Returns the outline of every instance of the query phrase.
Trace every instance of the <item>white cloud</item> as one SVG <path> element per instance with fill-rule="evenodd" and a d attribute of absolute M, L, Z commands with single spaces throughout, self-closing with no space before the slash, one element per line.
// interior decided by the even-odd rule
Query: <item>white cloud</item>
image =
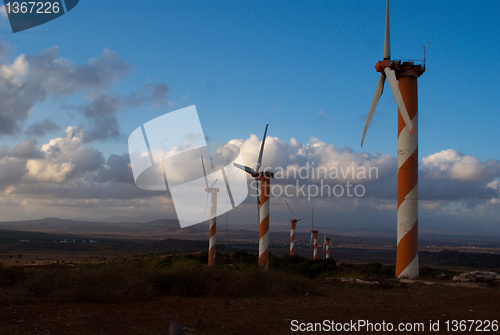
<path fill-rule="evenodd" d="M 0 64 L 0 134 L 12 134 L 18 132 L 22 123 L 28 116 L 35 104 L 43 102 L 48 98 L 56 95 L 65 96 L 92 90 L 106 89 L 110 87 L 130 71 L 130 65 L 122 61 L 116 52 L 105 49 L 99 57 L 90 59 L 88 63 L 80 65 L 63 58 L 59 57 L 59 50 L 57 46 L 42 51 L 35 55 L 20 54 L 10 65 L 5 59 L 10 49 L 8 44 L 0 41 L 0 55 L 4 64 Z"/>
<path fill-rule="evenodd" d="M 39 181 L 50 181 L 59 183 L 64 181 L 73 174 L 78 174 L 83 175 L 88 172 L 97 170 L 102 164 L 104 160 L 101 153 L 92 147 L 87 147 L 82 145 L 83 139 L 83 131 L 77 127 L 67 127 L 65 137 L 51 139 L 48 143 L 43 145 L 40 150 L 44 157 L 43 159 L 31 159 L 27 161 L 26 166 L 28 171 L 27 178 Z"/>
<path fill-rule="evenodd" d="M 8 17 L 5 5 L 0 5 L 0 18 L 5 19 L 9 18 Z"/>
<path fill-rule="evenodd" d="M 465 155 L 453 149 L 448 149 L 422 158 L 422 164 L 421 169 L 425 172 L 427 179 L 439 179 L 446 178 L 463 181 L 490 181 L 494 178 L 500 176 L 500 161 L 496 160 L 490 160 L 486 162 L 481 162 L 475 157 Z"/>
<path fill-rule="evenodd" d="M 39 160 L 28 160 L 26 164 L 27 172 L 28 170 L 27 176 L 31 179 L 37 181 L 63 182 L 72 171 L 75 166 L 70 162 L 52 163 Z"/>
<path fill-rule="evenodd" d="M 58 216 L 62 213 L 74 213 L 72 217 L 85 217 L 88 208 L 96 208 L 92 212 L 94 218 L 100 213 L 106 217 L 124 212 L 133 213 L 135 205 L 137 214 L 147 208 L 146 214 L 175 215 L 168 192 L 143 191 L 134 185 L 128 154 L 110 155 L 106 161 L 102 153 L 84 141 L 85 135 L 81 128 L 73 126 L 66 128 L 64 136 L 54 138 L 40 145 L 33 139 L 27 139 L 12 149 L 4 146 L 0 147 L 0 184 L 3 189 L 3 199 L 11 209 L 19 208 L 19 212 L 26 213 L 20 209 L 27 204 L 32 204 L 32 215 Z M 347 227 L 379 220 L 386 222 L 396 213 L 396 159 L 390 155 L 356 152 L 347 147 L 339 148 L 313 137 L 305 145 L 292 138 L 288 142 L 276 137 L 267 137 L 262 167 L 271 167 L 275 173 L 280 169 L 287 172 L 307 167 L 311 167 L 350 171 L 354 168 L 364 168 L 377 167 L 378 178 L 366 179 L 347 173 L 344 177 L 341 171 L 336 180 L 326 179 L 327 183 L 333 184 L 357 183 L 366 187 L 366 195 L 360 198 L 339 197 L 317 197 L 310 201 L 300 196 L 290 199 L 298 211 L 309 211 L 312 205 L 319 212 L 331 213 Z M 451 217 L 478 217 L 492 221 L 500 213 L 498 160 L 481 161 L 473 156 L 467 156 L 455 150 L 446 150 L 423 158 L 420 173 L 420 207 L 422 215 L 429 213 L 446 221 Z M 235 139 L 230 142 L 239 145 L 246 165 L 250 165 L 256 161 L 260 147 L 260 140 L 255 134 L 246 139 Z M 237 212 L 248 218 L 248 222 L 253 222 L 251 215 L 255 210 L 254 198 L 247 201 Z M 274 178 L 272 185 L 282 186 L 295 183 L 295 177 L 291 175 L 286 178 Z M 299 181 L 303 184 L 318 184 L 319 177 Z M 279 208 L 280 198 L 275 198 L 272 208 Z M 152 202 L 164 206 L 152 207 Z M 283 214 L 288 210 L 283 206 Z"/>
<path fill-rule="evenodd" d="M 0 65 L 0 77 L 4 80 L 9 82 L 14 85 L 20 85 L 23 81 L 25 77 L 28 72 L 29 66 L 25 55 L 19 55 L 14 61 L 11 65 Z"/>
<path fill-rule="evenodd" d="M 276 173 L 281 170 L 283 175 L 293 178 L 300 178 L 298 170 L 307 168 L 310 172 L 301 174 L 311 181 L 317 182 L 322 179 L 326 182 L 331 183 L 348 181 L 362 183 L 371 183 L 385 177 L 390 171 L 394 171 L 396 167 L 396 160 L 388 154 L 384 155 L 377 153 L 373 155 L 354 151 L 349 147 L 338 148 L 334 145 L 325 143 L 312 136 L 307 144 L 302 144 L 293 138 L 288 142 L 275 137 L 268 136 L 266 140 L 262 164 L 262 168 L 268 168 L 275 171 L 276 177 L 281 177 Z M 232 143 L 240 146 L 245 163 L 251 166 L 255 164 L 259 153 L 261 142 L 256 135 L 252 135 L 246 140 L 233 140 Z"/>

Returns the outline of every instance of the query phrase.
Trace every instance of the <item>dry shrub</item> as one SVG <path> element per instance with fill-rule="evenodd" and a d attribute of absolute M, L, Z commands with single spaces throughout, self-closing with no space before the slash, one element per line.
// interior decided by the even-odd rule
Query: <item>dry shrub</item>
<path fill-rule="evenodd" d="M 1 269 L 0 278 L 5 287 L 0 287 L 0 303 L 20 303 L 36 301 L 121 303 L 148 300 L 160 295 L 173 296 L 206 297 L 247 297 L 268 296 L 272 297 L 311 294 L 317 292 L 314 282 L 296 274 L 277 271 L 262 272 L 255 266 L 243 270 L 227 266 L 208 267 L 195 258 L 180 256 L 173 258 L 161 258 L 155 256 L 130 259 L 118 259 L 112 262 L 95 265 L 80 266 L 70 270 L 56 269 L 38 271 L 30 274 L 18 273 L 14 275 L 6 269 Z"/>

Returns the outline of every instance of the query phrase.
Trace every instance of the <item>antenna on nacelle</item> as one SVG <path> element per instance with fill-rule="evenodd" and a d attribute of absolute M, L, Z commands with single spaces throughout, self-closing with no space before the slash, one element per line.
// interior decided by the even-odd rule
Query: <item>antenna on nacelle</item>
<path fill-rule="evenodd" d="M 423 48 L 424 52 L 423 65 L 424 69 L 425 69 L 426 53 L 426 49 L 429 48 L 429 45 L 424 45 Z"/>

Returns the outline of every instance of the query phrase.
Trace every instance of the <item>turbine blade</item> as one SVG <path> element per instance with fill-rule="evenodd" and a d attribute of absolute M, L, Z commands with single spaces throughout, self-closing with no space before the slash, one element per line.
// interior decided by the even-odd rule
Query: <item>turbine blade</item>
<path fill-rule="evenodd" d="M 225 168 L 222 168 L 221 171 L 224 179 L 227 192 L 233 209 L 235 208 L 235 205 L 231 190 L 229 186 L 227 176 L 225 172 Z M 229 158 L 228 160 L 228 165 L 229 163 Z"/>
<path fill-rule="evenodd" d="M 213 183 L 210 188 L 213 188 L 217 182 L 218 180 L 217 178 Z"/>
<path fill-rule="evenodd" d="M 363 146 L 364 140 L 367 130 L 375 109 L 382 94 L 384 86 L 385 79 L 386 77 L 384 73 L 381 73 L 376 88 L 372 101 L 368 114 L 361 142 L 361 147 Z"/>
<path fill-rule="evenodd" d="M 252 175 L 253 176 L 254 176 L 258 173 L 255 170 L 249 167 L 245 166 L 242 165 L 237 163 L 233 163 L 235 167 L 236 167 Z"/>
<path fill-rule="evenodd" d="M 201 161 L 203 169 L 204 176 L 206 187 L 207 189 L 208 187 L 208 182 L 206 174 L 206 172 L 204 164 L 203 156 L 201 156 Z"/>
<path fill-rule="evenodd" d="M 313 238 L 313 234 L 311 231 L 309 246 L 309 251 L 311 248 Z"/>
<path fill-rule="evenodd" d="M 384 48 L 384 53 L 383 60 L 390 59 L 390 41 L 389 22 L 389 0 L 387 0 L 386 7 L 386 14 L 385 29 Z"/>
<path fill-rule="evenodd" d="M 408 113 L 406 108 L 398 86 L 395 71 L 387 67 L 384 70 L 386 75 L 388 83 L 391 89 L 402 117 L 411 135 L 414 133 L 414 129 Z"/>
<path fill-rule="evenodd" d="M 313 221 L 314 217 L 313 210 L 312 211 L 311 218 L 312 216 L 311 223 L 311 230 L 314 230 L 313 225 Z"/>
<path fill-rule="evenodd" d="M 256 171 L 259 171 L 262 161 L 263 151 L 266 137 L 268 126 L 268 124 L 266 124 L 265 132 L 263 138 L 259 154 L 257 164 Z"/>
<path fill-rule="evenodd" d="M 301 220 L 305 219 L 307 217 L 303 217 L 299 219 L 297 219 L 297 223 L 298 222 Z"/>
<path fill-rule="evenodd" d="M 288 203 L 286 200 L 287 199 L 284 200 L 286 204 L 292 215 L 293 219 L 295 219 L 295 216 Z"/>

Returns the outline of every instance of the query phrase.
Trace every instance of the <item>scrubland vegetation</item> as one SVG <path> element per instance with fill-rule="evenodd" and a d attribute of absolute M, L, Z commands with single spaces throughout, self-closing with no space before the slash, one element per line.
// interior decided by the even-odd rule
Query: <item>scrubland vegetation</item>
<path fill-rule="evenodd" d="M 263 296 L 276 297 L 321 294 L 320 280 L 330 277 L 351 277 L 394 278 L 394 267 L 376 263 L 363 265 L 343 264 L 337 265 L 333 259 L 325 259 L 313 260 L 298 256 L 285 256 L 279 257 L 271 255 L 269 259 L 270 271 L 266 272 L 260 271 L 257 266 L 257 256 L 243 251 L 236 251 L 231 255 L 218 255 L 218 262 L 223 263 L 213 267 L 206 267 L 207 253 L 172 255 L 138 255 L 126 258 L 122 257 L 98 264 L 69 266 L 28 272 L 22 267 L 0 267 L 0 303 L 61 302 L 89 302 L 120 303 L 150 300 L 160 296 L 203 297 L 256 297 Z M 422 276 L 432 278 L 444 271 L 422 268 Z M 446 272 L 450 276 L 454 273 Z"/>

